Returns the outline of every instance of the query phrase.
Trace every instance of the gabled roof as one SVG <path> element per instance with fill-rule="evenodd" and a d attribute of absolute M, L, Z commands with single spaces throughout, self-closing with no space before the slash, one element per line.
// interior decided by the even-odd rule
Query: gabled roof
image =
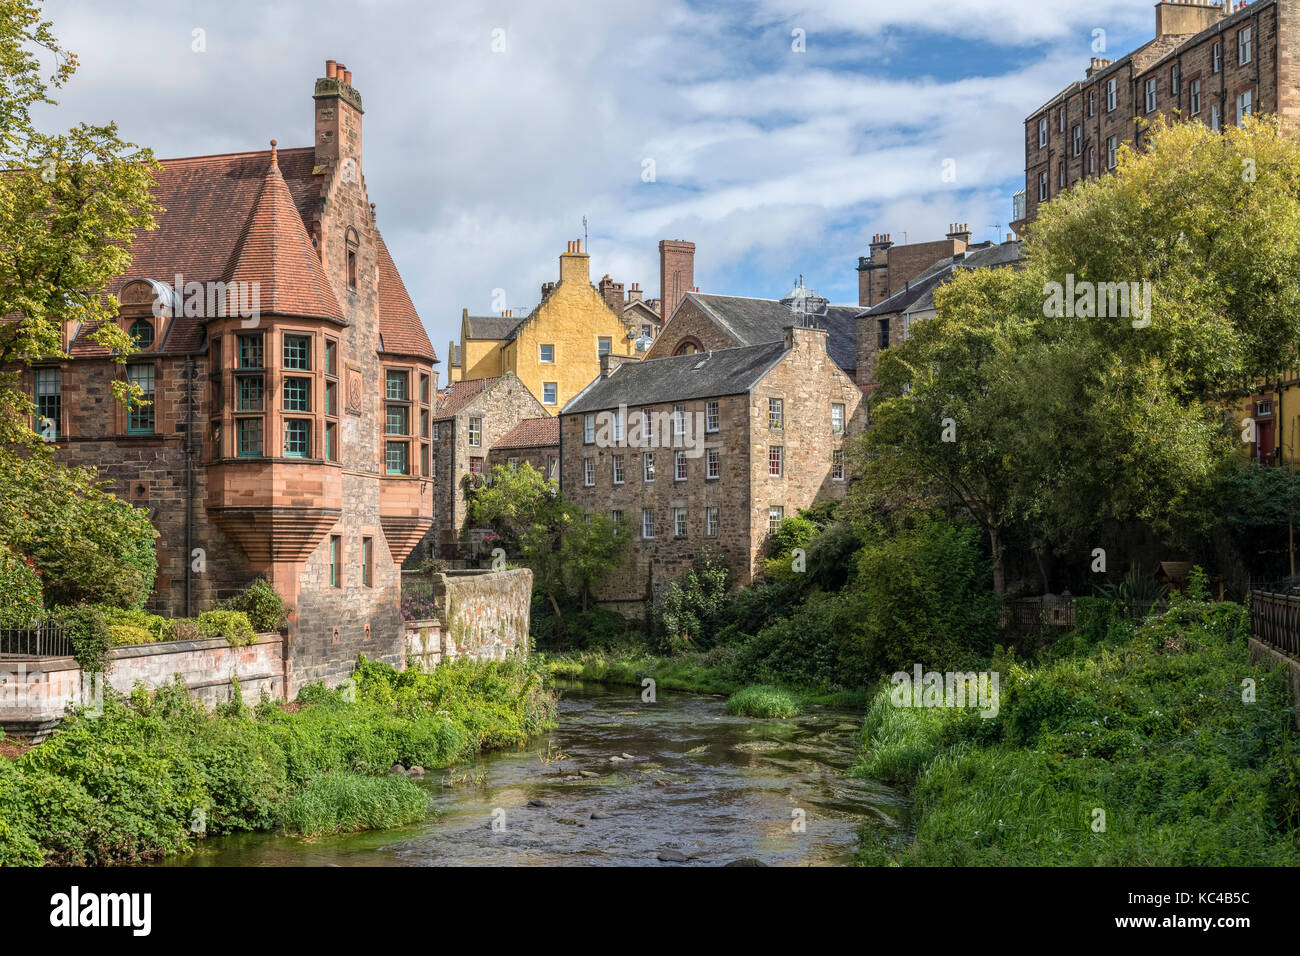
<path fill-rule="evenodd" d="M 382 236 L 376 227 L 378 276 L 379 280 L 379 324 L 383 352 L 422 357 L 437 364 L 436 354 Z"/>
<path fill-rule="evenodd" d="M 509 335 L 523 319 L 518 317 L 486 316 L 466 316 L 464 320 L 466 324 L 466 334 L 468 338 L 476 339 L 505 340 Z"/>
<path fill-rule="evenodd" d="M 597 379 L 563 408 L 562 414 L 582 413 L 628 406 L 641 406 L 746 393 L 759 382 L 786 352 L 784 338 L 758 345 L 622 363 L 607 377 Z"/>
<path fill-rule="evenodd" d="M 491 388 L 496 382 L 500 381 L 500 377 L 495 377 L 452 382 L 440 394 L 438 403 L 434 413 L 435 419 L 442 419 L 451 417 L 476 397 Z"/>
<path fill-rule="evenodd" d="M 279 167 L 273 150 L 257 196 L 221 277 L 222 282 L 258 283 L 261 312 L 266 314 L 326 318 L 345 323 L 344 316 Z"/>
<path fill-rule="evenodd" d="M 742 347 L 784 340 L 784 328 L 796 323 L 796 315 L 778 300 L 696 293 L 690 291 L 683 299 L 692 301 L 710 317 Z M 828 308 L 827 321 L 814 318 L 828 330 L 827 350 L 832 360 L 844 370 L 856 369 L 857 355 L 857 324 L 851 320 L 862 310 L 857 306 L 833 307 Z"/>
<path fill-rule="evenodd" d="M 543 417 L 522 419 L 516 426 L 493 445 L 493 449 L 515 449 L 558 446 L 560 438 L 558 417 L 545 416 Z"/>

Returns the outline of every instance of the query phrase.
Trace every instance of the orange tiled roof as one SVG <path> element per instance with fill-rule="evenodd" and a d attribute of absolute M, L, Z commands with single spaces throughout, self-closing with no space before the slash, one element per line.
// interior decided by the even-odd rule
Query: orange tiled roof
<path fill-rule="evenodd" d="M 379 321 L 383 352 L 423 357 L 437 363 L 436 354 L 381 234 L 376 229 L 379 282 Z"/>
<path fill-rule="evenodd" d="M 544 417 L 523 419 L 514 428 L 495 443 L 492 448 L 499 449 L 527 448 L 559 445 L 559 417 L 545 416 Z"/>
<path fill-rule="evenodd" d="M 450 383 L 441 395 L 439 403 L 435 411 L 435 418 L 441 419 L 450 417 L 454 415 L 474 398 L 488 389 L 499 380 L 499 377 L 460 381 Z"/>

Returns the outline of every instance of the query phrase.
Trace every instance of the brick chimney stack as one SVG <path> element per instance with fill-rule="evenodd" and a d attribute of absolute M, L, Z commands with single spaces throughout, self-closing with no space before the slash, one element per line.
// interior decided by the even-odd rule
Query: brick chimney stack
<path fill-rule="evenodd" d="M 677 307 L 688 292 L 696 289 L 694 282 L 694 267 L 695 243 L 681 240 L 661 240 L 659 244 L 660 260 L 660 281 L 661 317 L 664 322 L 668 321 Z"/>
<path fill-rule="evenodd" d="M 961 253 L 965 248 L 970 245 L 972 234 L 968 224 L 952 224 L 946 236 L 947 239 L 962 243 L 963 248 L 956 251 Z"/>
<path fill-rule="evenodd" d="M 607 273 L 600 281 L 598 289 L 607 306 L 617 315 L 621 317 L 624 304 L 624 284 L 613 281 Z"/>
<path fill-rule="evenodd" d="M 350 159 L 356 160 L 354 175 L 359 179 L 362 159 L 362 104 L 360 95 L 352 85 L 352 75 L 345 65 L 334 60 L 327 60 L 325 64 L 325 76 L 317 79 L 313 95 L 315 110 L 315 166 L 322 172 Z"/>
<path fill-rule="evenodd" d="M 638 283 L 633 283 L 627 293 L 627 303 L 630 304 L 637 302 L 641 302 L 643 298 L 643 293 Z"/>

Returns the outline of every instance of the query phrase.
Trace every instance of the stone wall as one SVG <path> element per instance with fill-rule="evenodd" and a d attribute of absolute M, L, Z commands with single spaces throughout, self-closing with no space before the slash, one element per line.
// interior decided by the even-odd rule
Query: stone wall
<path fill-rule="evenodd" d="M 110 650 L 106 684 L 118 693 L 129 694 L 138 684 L 154 691 L 179 675 L 192 696 L 209 706 L 230 700 L 236 678 L 245 701 L 255 703 L 264 694 L 276 700 L 285 697 L 285 673 L 282 638 L 277 634 L 261 634 L 252 645 L 236 648 L 219 638 L 118 647 Z M 85 677 L 75 658 L 0 659 L 0 725 L 8 736 L 42 740 L 64 715 L 69 703 L 92 702 L 98 685 Z"/>
<path fill-rule="evenodd" d="M 433 594 L 441 613 L 439 619 L 406 623 L 405 635 L 406 665 L 418 661 L 426 671 L 444 662 L 466 657 L 478 660 L 500 660 L 513 651 L 528 653 L 533 572 L 525 568 L 499 571 L 447 572 L 432 575 Z"/>
<path fill-rule="evenodd" d="M 1300 730 L 1300 661 L 1289 656 L 1252 637 L 1248 639 L 1248 647 L 1251 660 L 1268 668 L 1285 666 L 1287 678 L 1295 707 L 1295 727 Z"/>
<path fill-rule="evenodd" d="M 738 347 L 741 343 L 722 329 L 714 318 L 706 313 L 694 300 L 684 299 L 676 309 L 675 313 L 646 354 L 645 361 L 672 356 L 685 344 L 691 344 L 701 351 Z"/>

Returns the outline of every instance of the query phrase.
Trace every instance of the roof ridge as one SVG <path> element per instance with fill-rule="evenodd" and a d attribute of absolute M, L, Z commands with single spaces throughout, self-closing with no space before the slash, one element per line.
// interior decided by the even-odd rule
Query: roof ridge
<path fill-rule="evenodd" d="M 216 159 L 241 158 L 251 158 L 268 154 L 272 151 L 268 149 L 208 154 L 167 158 L 158 158 L 158 162 L 164 165 L 170 165 Z M 278 153 L 300 153 L 314 150 L 313 145 L 278 149 Z"/>

